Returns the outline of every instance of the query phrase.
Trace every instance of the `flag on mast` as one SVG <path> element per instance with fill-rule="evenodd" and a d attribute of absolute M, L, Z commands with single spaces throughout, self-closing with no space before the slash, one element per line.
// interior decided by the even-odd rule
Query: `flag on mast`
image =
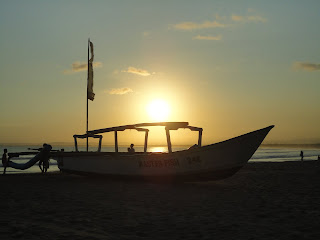
<path fill-rule="evenodd" d="M 93 44 L 90 40 L 89 42 L 91 55 L 91 57 L 88 62 L 88 75 L 87 92 L 87 98 L 91 100 L 92 102 L 94 99 L 94 97 L 95 95 L 93 91 L 93 61 L 94 57 Z"/>

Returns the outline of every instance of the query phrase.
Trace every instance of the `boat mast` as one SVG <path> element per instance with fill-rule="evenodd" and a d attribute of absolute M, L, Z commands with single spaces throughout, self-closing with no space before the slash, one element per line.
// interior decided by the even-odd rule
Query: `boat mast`
<path fill-rule="evenodd" d="M 87 73 L 87 89 L 86 104 L 86 134 L 88 134 L 88 92 L 89 76 L 89 48 L 90 38 L 88 38 L 88 51 L 87 66 L 88 66 Z M 88 153 L 88 135 L 86 138 L 86 150 Z"/>

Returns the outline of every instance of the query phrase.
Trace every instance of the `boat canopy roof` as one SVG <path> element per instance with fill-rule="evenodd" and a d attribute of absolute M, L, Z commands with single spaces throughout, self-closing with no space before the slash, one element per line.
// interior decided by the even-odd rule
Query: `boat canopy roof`
<path fill-rule="evenodd" d="M 202 131 L 202 128 L 200 128 L 191 126 L 190 127 L 188 122 L 156 122 L 152 123 L 141 123 L 130 125 L 126 125 L 113 127 L 100 129 L 88 131 L 88 136 L 92 135 L 104 133 L 109 132 L 119 131 L 123 131 L 127 129 L 134 129 L 138 131 L 149 131 L 149 129 L 141 128 L 142 127 L 162 126 L 166 127 L 167 130 L 176 130 L 180 128 L 187 128 L 193 131 Z"/>
<path fill-rule="evenodd" d="M 72 136 L 74 137 L 76 151 L 78 151 L 77 138 L 86 138 L 90 137 L 95 138 L 99 138 L 99 144 L 98 151 L 100 152 L 101 151 L 101 147 L 102 135 L 95 135 L 98 134 L 109 132 L 114 132 L 115 136 L 115 152 L 118 152 L 118 141 L 117 132 L 119 131 L 123 131 L 127 129 L 132 129 L 145 132 L 145 137 L 144 152 L 148 151 L 147 150 L 147 146 L 148 136 L 149 129 L 141 127 L 146 127 L 161 126 L 165 127 L 167 139 L 168 148 L 168 152 L 171 153 L 172 149 L 169 130 L 176 130 L 182 128 L 186 128 L 191 130 L 192 131 L 199 131 L 198 146 L 201 146 L 202 137 L 202 133 L 203 129 L 201 128 L 191 126 L 190 127 L 188 122 L 155 122 L 153 123 L 142 123 L 130 125 L 126 125 L 114 127 L 100 129 L 88 131 L 86 134 L 80 135 L 76 135 Z"/>

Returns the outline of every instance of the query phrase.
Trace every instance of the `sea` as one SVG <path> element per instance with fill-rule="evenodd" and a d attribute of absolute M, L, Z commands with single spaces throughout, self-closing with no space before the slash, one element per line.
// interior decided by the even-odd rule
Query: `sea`
<path fill-rule="evenodd" d="M 317 160 L 320 155 L 320 148 L 308 148 L 306 149 L 294 147 L 271 147 L 261 146 L 255 153 L 249 161 L 249 162 L 276 162 L 297 161 L 301 161 L 300 151 L 304 151 L 304 161 Z M 2 155 L 4 148 L 8 149 L 8 153 L 19 152 L 34 152 L 34 150 L 28 150 L 31 149 L 37 149 L 42 146 L 36 145 L 38 146 L 22 145 L 17 146 L 11 145 L 0 145 L 0 150 Z M 7 174 L 34 173 L 39 173 L 41 172 L 37 163 L 35 165 L 25 170 L 18 170 L 10 168 L 11 167 L 7 168 L 6 173 Z M 167 146 L 148 146 L 148 152 L 167 152 Z M 13 158 L 10 160 L 19 163 L 24 163 L 30 160 L 34 155 L 24 155 L 17 158 Z M 56 160 L 50 159 L 50 166 L 47 172 L 58 172 L 59 170 Z M 74 146 L 53 146 L 53 150 L 59 150 L 64 149 L 64 151 L 75 151 Z M 114 152 L 114 146 L 102 146 L 102 151 L 110 152 Z M 191 146 L 173 146 L 173 151 L 178 151 L 187 149 Z M 135 146 L 136 152 L 143 152 L 143 146 Z M 119 146 L 119 151 L 126 152 L 128 146 Z M 86 151 L 86 146 L 79 146 L 79 151 Z M 89 147 L 89 151 L 97 151 L 97 147 Z M 1 163 L 0 174 L 4 171 Z"/>

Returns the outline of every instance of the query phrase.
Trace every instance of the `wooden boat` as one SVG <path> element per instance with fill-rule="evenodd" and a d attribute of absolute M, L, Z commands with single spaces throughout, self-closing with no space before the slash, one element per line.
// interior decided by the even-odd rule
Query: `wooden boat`
<path fill-rule="evenodd" d="M 95 174 L 104 175 L 113 178 L 118 178 L 122 179 L 126 178 L 148 180 L 161 180 L 172 181 L 176 180 L 189 181 L 215 180 L 230 177 L 245 165 L 258 148 L 268 133 L 275 126 L 271 126 L 258 130 L 224 141 L 210 145 L 202 146 L 202 128 L 189 126 L 188 122 L 162 122 L 158 123 L 145 123 L 100 129 L 89 131 L 85 134 L 81 135 L 74 135 L 75 147 L 75 152 L 56 152 L 52 153 L 52 157 L 58 161 L 58 165 L 61 171 L 66 172 L 80 174 Z M 144 152 L 131 153 L 118 151 L 118 141 L 117 132 L 132 129 L 144 132 L 145 134 Z M 184 128 L 199 132 L 198 143 L 193 147 L 187 150 L 177 151 L 172 151 L 172 147 L 170 137 L 170 131 L 179 129 Z M 150 127 L 152 126 L 160 126 L 165 127 L 168 148 L 168 152 L 164 153 L 157 153 L 147 152 L 148 136 L 149 129 L 142 127 Z M 77 138 L 92 138 L 99 138 L 99 146 L 97 152 L 78 152 Z M 101 152 L 102 135 L 97 135 L 113 131 L 115 140 L 115 152 Z"/>
<path fill-rule="evenodd" d="M 274 127 L 271 126 L 258 130 L 218 143 L 205 146 L 202 146 L 202 128 L 190 126 L 188 122 L 170 122 L 144 123 L 107 128 L 88 131 L 88 100 L 94 100 L 93 85 L 93 45 L 88 38 L 88 63 L 87 86 L 87 115 L 86 134 L 80 135 L 74 135 L 75 147 L 75 152 L 53 151 L 50 146 L 51 153 L 51 158 L 56 159 L 59 167 L 61 171 L 82 174 L 98 174 L 116 178 L 131 178 L 147 180 L 210 180 L 226 178 L 232 175 L 245 165 L 260 145 L 268 133 Z M 144 132 L 145 134 L 144 152 L 133 153 L 123 152 L 119 152 L 117 133 L 128 129 L 132 129 Z M 170 130 L 175 130 L 184 128 L 199 132 L 198 143 L 193 147 L 187 150 L 173 152 L 171 143 L 170 134 Z M 151 127 L 153 126 L 160 126 L 165 127 L 168 148 L 168 152 L 164 153 L 153 153 L 147 152 L 148 136 L 149 129 L 142 127 Z M 102 135 L 97 135 L 113 131 L 115 139 L 115 152 L 101 152 Z M 47 150 L 45 148 L 26 164 L 18 164 L 10 161 L 9 166 L 19 169 L 26 169 L 39 161 L 47 158 Z M 88 152 L 88 138 L 99 138 L 99 146 L 97 152 Z M 78 152 L 77 138 L 87 138 L 87 152 Z M 89 60 L 89 49 L 91 49 L 91 57 Z M 26 153 L 16 153 L 17 156 Z"/>

